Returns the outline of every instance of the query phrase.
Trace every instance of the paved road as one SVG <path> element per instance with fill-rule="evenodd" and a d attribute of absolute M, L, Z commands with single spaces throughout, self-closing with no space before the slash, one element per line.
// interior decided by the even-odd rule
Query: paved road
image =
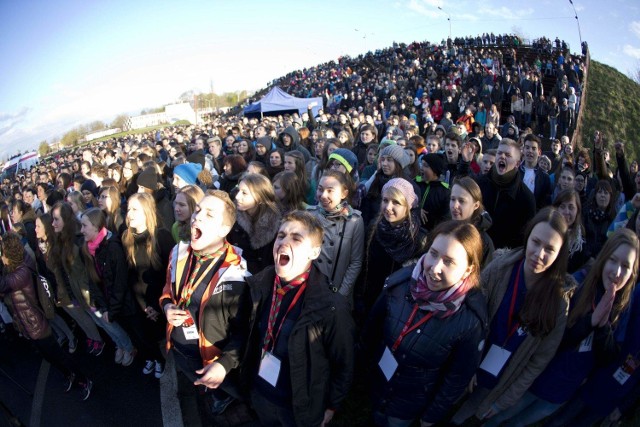
<path fill-rule="evenodd" d="M 88 355 L 81 344 L 73 358 L 90 376 L 95 384 L 89 401 L 81 401 L 77 388 L 66 394 L 63 389 L 64 377 L 40 357 L 30 346 L 27 340 L 16 338 L 9 339 L 5 333 L 0 338 L 0 427 L 13 425 L 8 420 L 12 415 L 24 425 L 31 427 L 44 426 L 48 427 L 103 426 L 178 426 L 183 425 L 175 397 L 175 388 L 171 383 L 176 377 L 169 375 L 162 379 L 162 394 L 160 380 L 142 374 L 142 361 L 136 360 L 130 367 L 123 367 L 113 362 L 114 347 L 107 347 L 100 357 Z M 165 400 L 171 403 L 168 408 L 177 408 L 179 413 L 162 413 L 161 406 L 161 395 L 165 395 Z M 174 399 L 167 398 L 172 392 Z"/>
<path fill-rule="evenodd" d="M 16 337 L 13 332 L 0 334 L 0 427 L 18 426 L 41 427 L 110 427 L 145 426 L 186 427 L 216 426 L 221 427 L 247 427 L 256 425 L 247 406 L 241 403 L 232 404 L 221 417 L 208 418 L 201 424 L 198 417 L 198 406 L 194 391 L 187 382 L 183 389 L 191 391 L 179 397 L 177 390 L 178 381 L 171 356 L 168 360 L 165 374 L 159 381 L 152 375 L 142 375 L 143 360 L 136 360 L 129 368 L 114 364 L 114 348 L 110 341 L 100 357 L 89 355 L 81 344 L 72 358 L 94 382 L 91 398 L 82 402 L 78 388 L 65 394 L 63 376 L 40 357 L 27 340 Z M 180 377 L 185 385 L 186 378 Z M 207 411 L 201 406 L 202 414 Z"/>

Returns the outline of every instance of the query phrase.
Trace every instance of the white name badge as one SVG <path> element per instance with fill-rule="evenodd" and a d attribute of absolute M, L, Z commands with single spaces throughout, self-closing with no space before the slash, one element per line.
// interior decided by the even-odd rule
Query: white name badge
<path fill-rule="evenodd" d="M 270 352 L 264 352 L 261 361 L 258 375 L 274 387 L 276 386 L 281 366 L 281 361 L 275 356 Z"/>
<path fill-rule="evenodd" d="M 640 365 L 639 361 L 635 359 L 632 355 L 628 355 L 627 359 L 625 361 L 616 371 L 613 375 L 614 379 L 621 385 L 624 385 L 634 372 Z"/>
<path fill-rule="evenodd" d="M 183 332 L 186 340 L 198 340 L 199 338 L 198 332 L 196 327 L 195 324 L 188 327 L 182 327 Z"/>
<path fill-rule="evenodd" d="M 506 363 L 509 359 L 511 354 L 510 351 L 504 349 L 494 344 L 493 344 L 482 362 L 480 368 L 491 374 L 495 377 L 497 377 Z"/>
<path fill-rule="evenodd" d="M 392 378 L 396 370 L 397 370 L 398 364 L 395 358 L 387 346 L 385 350 L 378 364 L 382 371 L 388 382 Z"/>
<path fill-rule="evenodd" d="M 579 352 L 589 352 L 592 350 L 592 346 L 594 334 L 594 332 L 591 332 L 589 336 L 584 339 L 581 343 L 579 348 Z"/>
<path fill-rule="evenodd" d="M 625 371 L 623 367 L 619 367 L 613 375 L 614 379 L 621 385 L 624 385 L 631 375 Z"/>

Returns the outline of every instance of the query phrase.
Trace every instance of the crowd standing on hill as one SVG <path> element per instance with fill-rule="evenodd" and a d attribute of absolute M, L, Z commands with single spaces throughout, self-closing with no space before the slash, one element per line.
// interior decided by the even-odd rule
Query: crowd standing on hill
<path fill-rule="evenodd" d="M 624 142 L 613 143 L 614 164 L 604 137 L 597 131 L 590 151 L 571 138 L 580 104 L 585 57 L 571 56 L 564 41 L 535 40 L 533 61 L 518 57 L 521 41 L 517 36 L 486 34 L 434 44 L 412 43 L 295 72 L 275 82 L 299 97 L 324 96 L 325 106 L 320 112 L 254 118 L 213 116 L 200 125 L 174 126 L 93 144 L 58 154 L 2 186 L 4 198 L 0 206 L 2 273 L 0 285 L 2 325 L 12 324 L 66 377 L 65 391 L 78 386 L 84 400 L 92 393 L 91 372 L 79 372 L 70 355 L 80 349 L 99 358 L 105 351 L 125 368 L 137 357 L 144 361 L 143 375 L 163 376 L 166 354 L 171 352 L 179 375 L 199 391 L 203 418 L 220 415 L 239 402 L 250 406 L 262 425 L 308 426 L 327 425 L 340 410 L 354 382 L 368 385 L 372 401 L 370 422 L 382 426 L 432 425 L 446 420 L 459 426 L 475 416 L 487 425 L 529 425 L 549 416 L 552 425 L 587 425 L 605 418 L 615 421 L 632 408 L 640 393 L 640 296 L 638 290 L 640 175 L 626 157 Z M 543 81 L 549 76 L 552 89 L 547 95 Z"/>

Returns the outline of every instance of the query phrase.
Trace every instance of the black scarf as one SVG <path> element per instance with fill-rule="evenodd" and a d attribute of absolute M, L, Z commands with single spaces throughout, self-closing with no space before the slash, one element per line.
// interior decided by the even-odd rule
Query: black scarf
<path fill-rule="evenodd" d="M 378 224 L 375 237 L 379 244 L 383 246 L 388 255 L 390 255 L 394 261 L 401 263 L 407 260 L 412 256 L 415 249 L 419 226 L 418 209 L 411 210 L 411 218 L 406 219 L 398 225 L 392 225 L 383 217 Z"/>
<path fill-rule="evenodd" d="M 600 208 L 596 205 L 595 204 L 589 208 L 589 216 L 593 219 L 595 223 L 600 223 L 604 221 L 606 219 L 607 213 Z"/>
<path fill-rule="evenodd" d="M 518 168 L 514 168 L 514 169 L 502 175 L 498 174 L 496 169 L 494 165 L 490 171 L 490 178 L 497 186 L 501 188 L 505 188 L 511 185 L 515 179 L 517 174 L 519 173 Z"/>

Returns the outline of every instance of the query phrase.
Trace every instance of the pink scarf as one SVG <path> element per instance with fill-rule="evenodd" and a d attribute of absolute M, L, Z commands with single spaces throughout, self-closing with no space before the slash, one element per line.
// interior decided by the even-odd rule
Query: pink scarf
<path fill-rule="evenodd" d="M 107 235 L 107 230 L 104 226 L 92 241 L 87 241 L 87 248 L 90 254 L 95 257 L 95 254 L 98 247 Z"/>
<path fill-rule="evenodd" d="M 468 277 L 460 281 L 449 288 L 441 291 L 432 291 L 428 287 L 423 269 L 423 258 L 429 254 L 424 254 L 420 259 L 414 269 L 412 275 L 412 282 L 410 288 L 412 296 L 421 309 L 434 312 L 434 315 L 439 318 L 445 318 L 452 315 L 459 309 L 465 298 L 468 291 L 472 288 L 472 284 Z"/>

